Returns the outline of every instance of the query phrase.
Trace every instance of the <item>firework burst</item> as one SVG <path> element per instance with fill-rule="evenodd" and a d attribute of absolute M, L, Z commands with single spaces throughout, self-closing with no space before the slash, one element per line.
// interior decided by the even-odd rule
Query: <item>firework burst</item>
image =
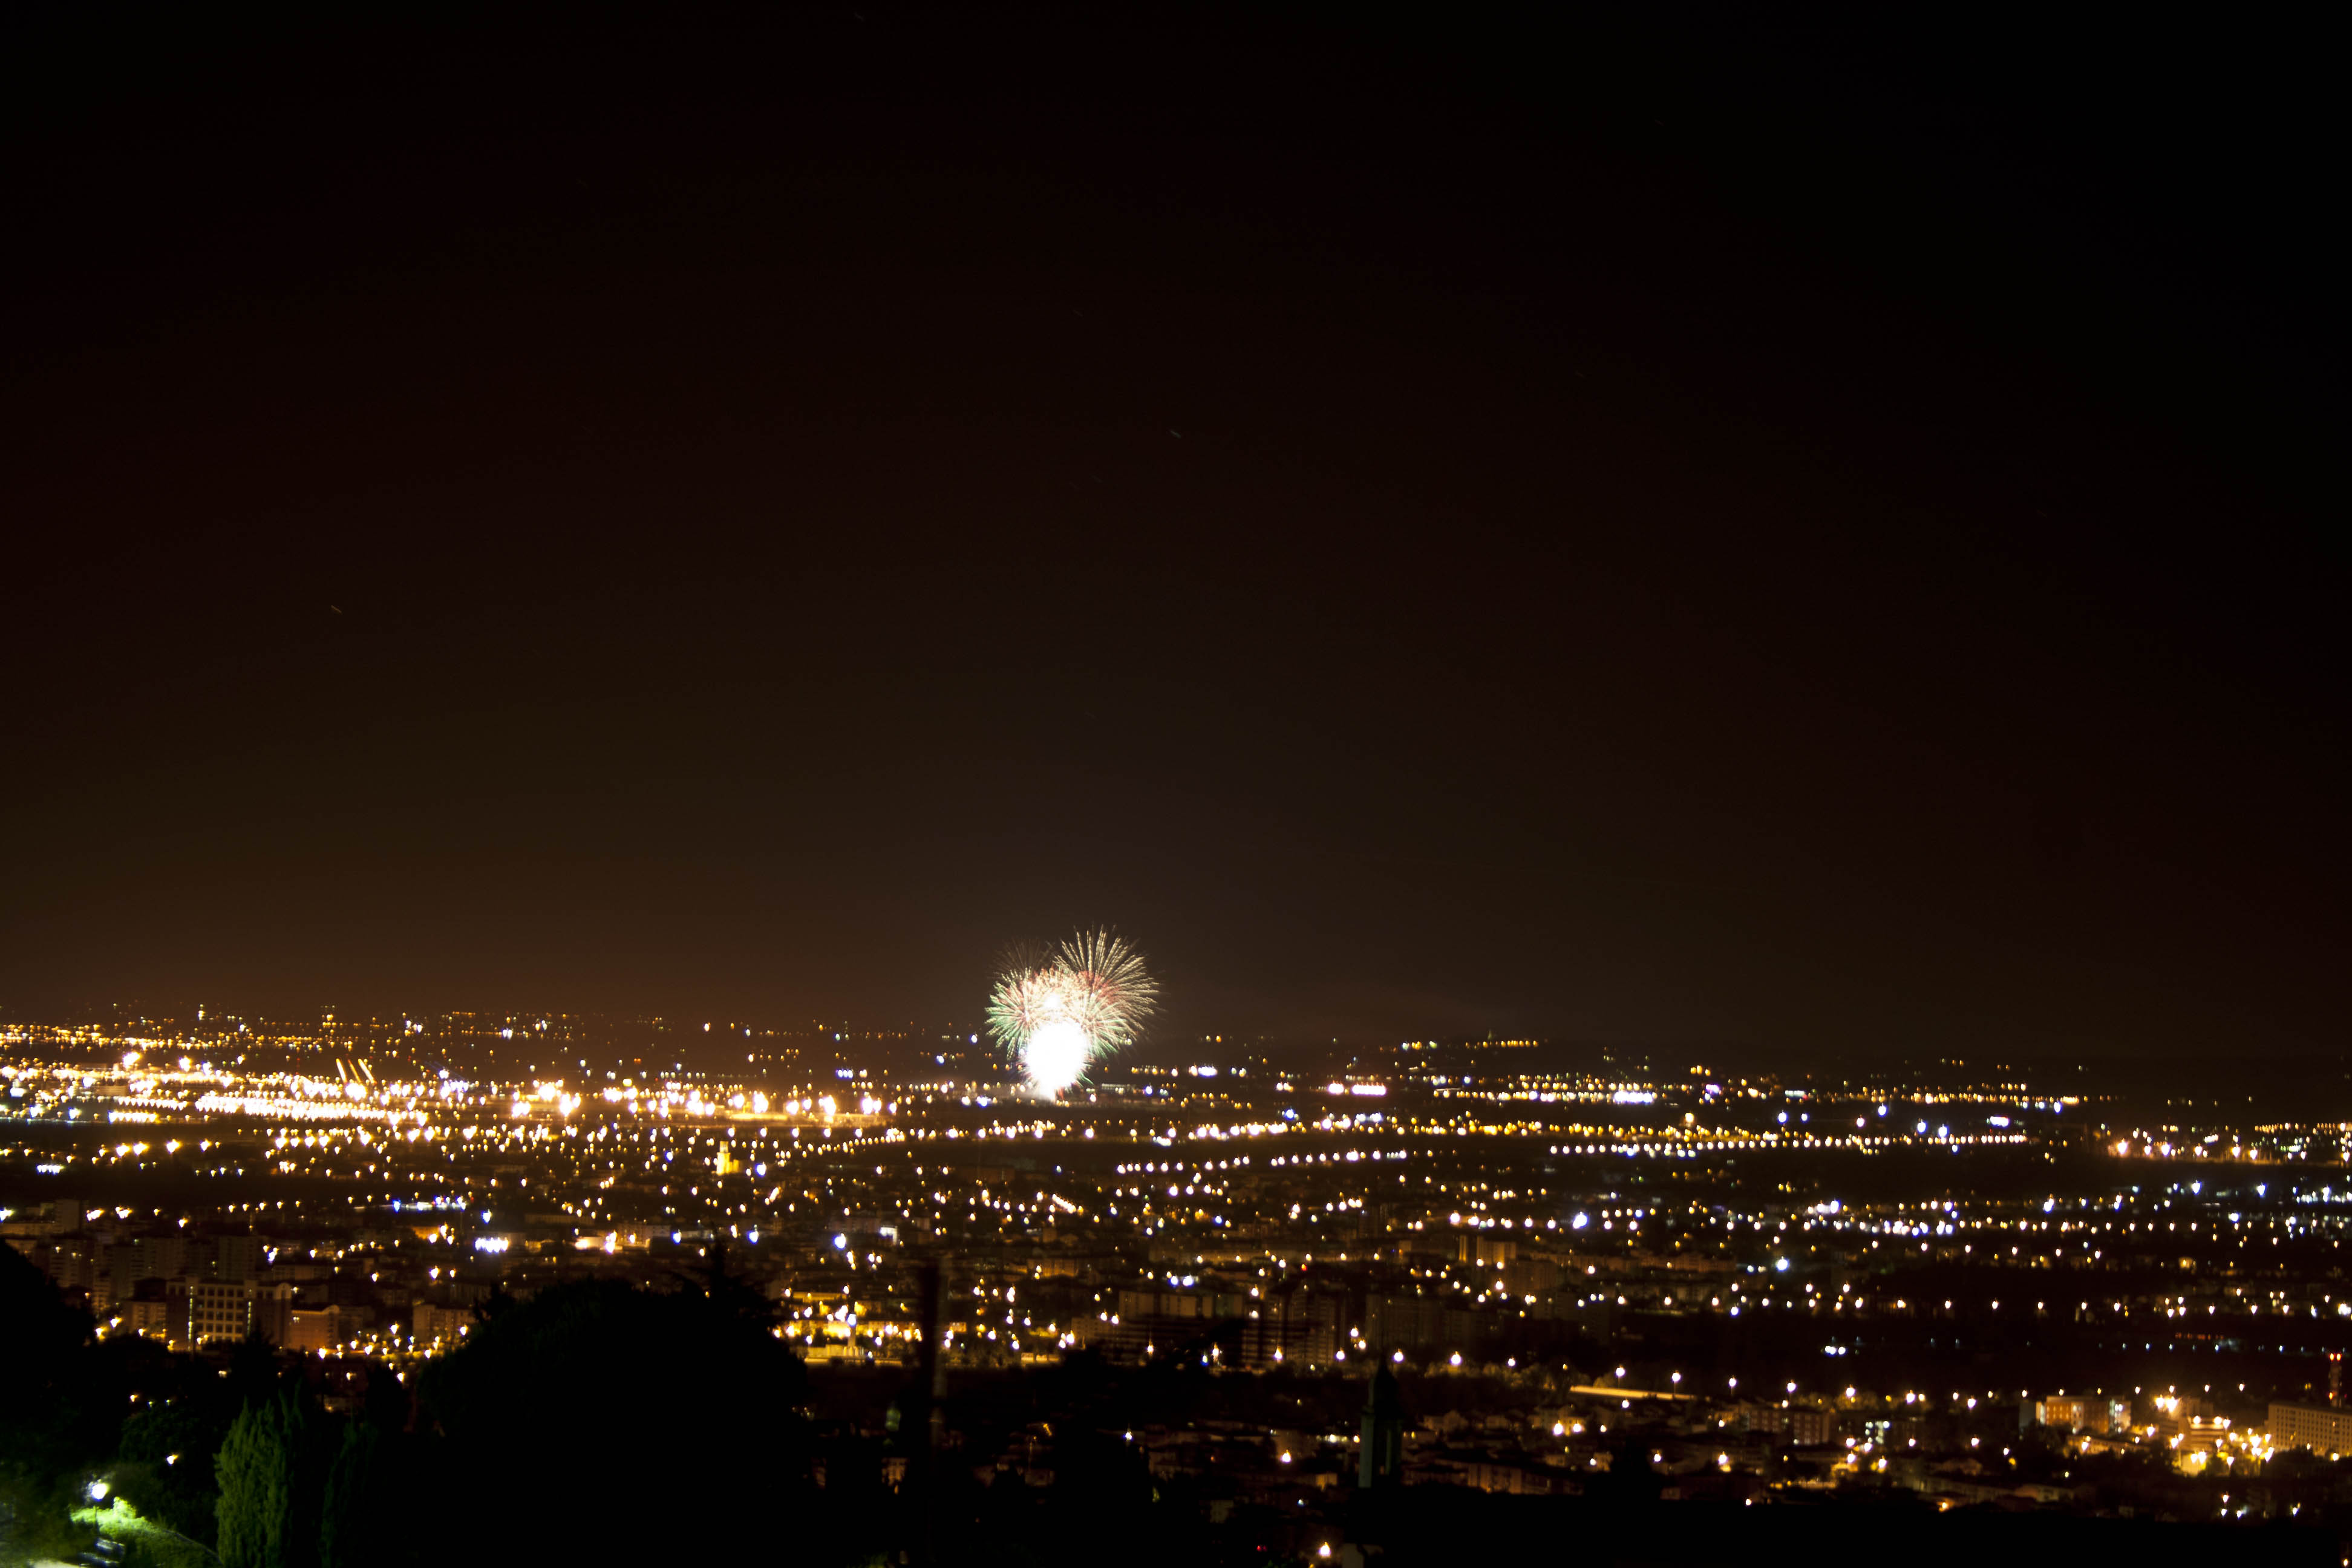
<path fill-rule="evenodd" d="M 989 1032 L 1009 1053 L 1033 1091 L 1048 1098 L 1075 1085 L 1093 1063 L 1131 1044 L 1156 1005 L 1158 987 L 1139 952 L 1109 931 L 1079 931 L 1056 951 L 1018 957 L 1009 964 L 992 990 L 989 1008 Z"/>

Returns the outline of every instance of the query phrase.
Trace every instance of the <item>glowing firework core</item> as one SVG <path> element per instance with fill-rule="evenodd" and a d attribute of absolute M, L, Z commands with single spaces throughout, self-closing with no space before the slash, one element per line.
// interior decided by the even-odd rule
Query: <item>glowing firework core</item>
<path fill-rule="evenodd" d="M 1022 1058 L 1024 1075 L 1034 1088 L 1048 1093 L 1057 1092 L 1076 1083 L 1092 1058 L 1092 1044 L 1074 1019 L 1059 1018 L 1049 1021 L 1030 1036 Z"/>
<path fill-rule="evenodd" d="M 1156 1003 L 1157 988 L 1138 953 L 1107 932 L 1080 932 L 1045 962 L 1020 963 L 1001 976 L 992 994 L 989 1015 L 990 1032 L 1010 1052 L 1032 1091 L 1049 1098 L 1075 1086 L 1093 1062 L 1129 1044 Z"/>

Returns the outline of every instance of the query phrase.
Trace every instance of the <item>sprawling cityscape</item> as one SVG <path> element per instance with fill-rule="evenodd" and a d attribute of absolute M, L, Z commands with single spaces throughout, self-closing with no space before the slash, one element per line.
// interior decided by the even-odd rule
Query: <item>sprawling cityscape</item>
<path fill-rule="evenodd" d="M 948 1470 L 974 1495 L 1051 1498 L 1077 1438 L 1115 1443 L 1203 1559 L 1361 1558 L 1402 1526 L 1370 1507 L 1389 1493 L 1694 1504 L 1886 1508 L 2345 1528 L 2352 1417 L 2340 1381 L 2352 1310 L 2342 1248 L 2352 1216 L 2352 1124 L 2134 1112 L 2078 1072 L 2053 1082 L 1988 1062 L 1784 1075 L 1519 1040 L 1423 1041 L 1309 1053 L 1209 1037 L 1109 1060 L 1056 1098 L 1019 1080 L 975 1027 L 890 1032 L 528 1014 L 269 1020 L 205 1015 L 5 1027 L 0 1235 L 116 1356 L 128 1397 L 117 1451 L 85 1456 L 79 1518 L 150 1516 L 161 1542 L 216 1532 L 214 1457 L 150 1451 L 189 1371 L 260 1355 L 326 1412 L 415 1436 L 438 1420 L 431 1369 L 533 1298 L 601 1280 L 657 1294 L 722 1276 L 806 1372 L 796 1406 L 812 1495 L 886 1498 Z M 878 1508 L 845 1527 L 845 1552 L 920 1552 L 908 1516 Z"/>
<path fill-rule="evenodd" d="M 753 7 L 0 6 L 0 1568 L 1516 1568 L 2352 1566 L 2352 748 L 2337 268 L 2338 58 L 2326 14 L 1722 6 L 1006 5 L 860 0 Z"/>

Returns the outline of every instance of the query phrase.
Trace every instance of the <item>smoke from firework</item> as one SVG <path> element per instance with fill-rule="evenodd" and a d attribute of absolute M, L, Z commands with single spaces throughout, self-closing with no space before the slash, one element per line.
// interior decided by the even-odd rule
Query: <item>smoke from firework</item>
<path fill-rule="evenodd" d="M 1050 1097 L 1074 1086 L 1093 1063 L 1132 1043 L 1156 1005 L 1158 987 L 1139 952 L 1108 931 L 1079 931 L 1057 951 L 1014 961 L 1000 977 L 992 994 L 989 1009 L 989 1032 L 1009 1053 L 1033 1092 Z"/>

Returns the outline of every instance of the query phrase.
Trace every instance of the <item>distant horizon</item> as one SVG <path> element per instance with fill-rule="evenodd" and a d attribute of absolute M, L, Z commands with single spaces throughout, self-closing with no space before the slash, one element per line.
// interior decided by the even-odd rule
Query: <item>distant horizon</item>
<path fill-rule="evenodd" d="M 1959 1044 L 1890 1042 L 1864 1048 L 1822 1042 L 1727 1037 L 1613 1036 L 1532 1028 L 1347 1030 L 1334 1037 L 1306 1029 L 1255 1028 L 1213 1024 L 1180 1030 L 1156 1026 L 1137 1049 L 1143 1052 L 1196 1045 L 1222 1034 L 1227 1046 L 1268 1045 L 1283 1048 L 1384 1047 L 1426 1040 L 1451 1047 L 1526 1042 L 1549 1048 L 1692 1056 L 1695 1061 L 1711 1052 L 1747 1059 L 1760 1054 L 1790 1054 L 1864 1067 L 1874 1060 L 2006 1059 L 2051 1065 L 2150 1059 L 2182 1062 L 2204 1059 L 2215 1046 L 2191 1046 L 2153 1054 L 2141 1043 Z M 468 1003 L 413 1009 L 378 1005 L 363 1013 L 332 1001 L 288 1011 L 281 1003 L 260 1007 L 188 1002 L 159 1005 L 145 999 L 43 1005 L 0 1001 L 0 1024 L 95 1025 L 142 1020 L 193 1026 L 200 1005 L 208 1024 L 221 1018 L 315 1026 L 331 1014 L 341 1022 L 382 1024 L 401 1019 L 435 1020 L 463 1016 L 570 1019 L 604 1026 L 657 1024 L 698 1035 L 706 1025 L 779 1035 L 843 1031 L 854 1037 L 939 1030 L 981 1033 L 984 1009 L 908 1020 L 806 1016 L 787 1022 L 760 1014 L 688 1008 L 554 1006 Z M 2263 1059 L 2267 1064 L 2352 1058 L 2352 1047 L 2298 1043 Z"/>
<path fill-rule="evenodd" d="M 1597 1071 L 1614 1063 L 1631 1070 L 1684 1075 L 1700 1068 L 1727 1076 L 1785 1075 L 1794 1079 L 1864 1084 L 1877 1076 L 2010 1068 L 2048 1079 L 2063 1076 L 2111 1100 L 2160 1106 L 2168 1096 L 2184 1096 L 2183 1104 L 2230 1104 L 2235 1092 L 2273 1117 L 2295 1112 L 2352 1118 L 2352 1047 L 2300 1049 L 2247 1059 L 2221 1050 L 2051 1049 L 2036 1052 L 1990 1045 L 1974 1050 L 1892 1046 L 1865 1055 L 1837 1046 L 1725 1040 L 1632 1040 L 1533 1033 L 1347 1035 L 1253 1033 L 1233 1028 L 1182 1034 L 1163 1027 L 1102 1063 L 1093 1076 L 1116 1078 L 1120 1063 L 1163 1068 L 1262 1055 L 1279 1067 L 1320 1070 L 1361 1056 L 1428 1042 L 1447 1050 L 1507 1050 L 1510 1042 L 1529 1042 L 1525 1056 L 1495 1056 L 1522 1065 Z M 965 1064 L 1001 1057 L 978 1016 L 878 1023 L 810 1019 L 793 1023 L 696 1014 L 521 1008 L 451 1007 L 337 1016 L 337 1026 L 385 1027 L 406 1018 L 433 1026 L 466 1016 L 492 1020 L 563 1019 L 587 1033 L 577 1043 L 604 1058 L 634 1046 L 627 1033 L 659 1024 L 662 1037 L 642 1043 L 672 1053 L 665 1063 L 697 1071 L 730 1068 L 739 1060 L 727 1032 L 751 1028 L 754 1040 L 838 1046 L 839 1059 L 855 1060 L 863 1047 L 896 1045 L 919 1054 L 940 1040 L 954 1040 Z M 0 1003 L 0 1027 L 120 1028 L 143 1023 L 185 1032 L 198 1028 L 193 1003 L 180 1015 L 159 1010 L 41 1014 Z M 238 1013 L 206 1003 L 204 1026 L 239 1020 L 303 1035 L 324 1028 L 323 1006 L 309 1016 Z M 519 1029 L 513 1047 L 557 1044 Z"/>

